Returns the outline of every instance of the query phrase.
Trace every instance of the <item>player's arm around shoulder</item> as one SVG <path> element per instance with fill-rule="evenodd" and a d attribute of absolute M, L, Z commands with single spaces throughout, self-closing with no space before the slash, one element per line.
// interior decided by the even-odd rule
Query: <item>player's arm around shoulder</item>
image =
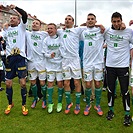
<path fill-rule="evenodd" d="M 41 31 L 42 35 L 43 35 L 44 39 L 48 36 L 49 36 L 47 31 Z"/>
<path fill-rule="evenodd" d="M 43 45 L 42 52 L 44 55 L 44 57 L 49 58 L 51 58 L 51 54 L 49 53 L 48 46 L 48 42 L 47 42 L 49 38 L 49 36 L 47 36 L 43 41 Z"/>
<path fill-rule="evenodd" d="M 57 29 L 57 35 L 60 36 L 63 34 L 64 29 Z"/>
<path fill-rule="evenodd" d="M 78 27 L 73 28 L 77 31 L 77 34 L 78 32 L 80 36 L 82 32 L 87 29 L 87 26 L 80 26 Z"/>
<path fill-rule="evenodd" d="M 95 24 L 95 27 L 99 27 L 101 29 L 101 33 L 104 33 L 105 31 L 105 27 L 101 24 Z"/>

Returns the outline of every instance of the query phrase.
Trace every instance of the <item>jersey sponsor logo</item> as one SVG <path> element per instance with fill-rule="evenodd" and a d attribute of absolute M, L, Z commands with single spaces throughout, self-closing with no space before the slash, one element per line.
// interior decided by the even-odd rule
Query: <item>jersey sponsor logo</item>
<path fill-rule="evenodd" d="M 41 40 L 41 37 L 37 35 L 31 35 L 31 39 L 34 40 Z"/>
<path fill-rule="evenodd" d="M 95 37 L 96 37 L 97 34 L 95 33 L 91 33 L 93 34 L 89 33 L 89 34 L 85 33 L 84 35 L 85 39 L 91 39 Z"/>
<path fill-rule="evenodd" d="M 123 41 L 123 36 L 117 35 L 110 35 L 110 40 L 117 41 Z"/>
<path fill-rule="evenodd" d="M 8 37 L 13 37 L 18 36 L 18 31 L 11 31 L 13 32 L 8 32 Z"/>
<path fill-rule="evenodd" d="M 49 45 L 48 48 L 48 49 L 53 50 L 58 49 L 60 46 L 60 44 L 51 44 L 53 45 Z"/>

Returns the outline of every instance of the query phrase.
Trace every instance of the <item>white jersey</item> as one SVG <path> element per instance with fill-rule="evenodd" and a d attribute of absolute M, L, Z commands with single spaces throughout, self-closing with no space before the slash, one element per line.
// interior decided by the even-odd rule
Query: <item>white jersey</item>
<path fill-rule="evenodd" d="M 101 29 L 99 28 L 94 27 L 92 28 L 88 28 L 82 32 L 81 38 L 84 42 L 84 46 L 83 59 L 83 67 L 85 68 L 90 66 L 93 65 L 99 64 L 104 62 L 103 59 L 104 58 L 103 55 L 103 50 L 104 38 L 104 34 L 101 33 Z"/>
<path fill-rule="evenodd" d="M 82 32 L 82 31 L 86 29 L 86 27 L 82 27 L 84 26 L 81 27 L 71 28 L 63 30 L 62 35 L 63 43 L 63 47 L 60 49 L 63 51 L 61 51 L 63 58 L 72 58 L 79 57 L 79 38 Z"/>
<path fill-rule="evenodd" d="M 27 31 L 26 34 L 27 51 L 27 60 L 33 62 L 39 62 L 43 60 L 44 60 L 43 49 L 43 43 L 44 39 L 48 36 L 48 33 L 44 31 L 33 31 L 31 32 Z"/>
<path fill-rule="evenodd" d="M 110 28 L 106 33 L 105 36 L 106 41 L 107 45 L 107 49 L 106 66 L 109 67 L 117 67 L 115 68 L 124 67 L 129 67 L 130 55 L 130 43 L 132 43 L 133 45 L 133 40 L 132 29 L 127 28 L 124 30 L 114 30 Z"/>
<path fill-rule="evenodd" d="M 61 65 L 62 59 L 60 51 L 60 48 L 62 44 L 61 42 L 61 38 L 58 36 L 57 35 L 50 37 L 51 36 L 46 37 L 44 41 L 43 48 L 45 52 L 46 62 L 46 68 L 47 72 L 52 71 L 62 71 L 62 63 Z M 51 54 L 54 52 L 55 53 L 55 57 L 53 58 L 51 58 Z"/>
<path fill-rule="evenodd" d="M 130 50 L 133 49 L 133 44 L 130 43 Z"/>
<path fill-rule="evenodd" d="M 2 33 L 2 35 L 6 41 L 6 56 L 17 54 L 19 54 L 24 57 L 26 57 L 25 50 L 25 40 L 26 28 L 26 24 L 24 24 L 22 20 L 21 20 L 20 24 L 18 26 L 14 27 L 9 26 L 8 29 L 4 30 Z"/>

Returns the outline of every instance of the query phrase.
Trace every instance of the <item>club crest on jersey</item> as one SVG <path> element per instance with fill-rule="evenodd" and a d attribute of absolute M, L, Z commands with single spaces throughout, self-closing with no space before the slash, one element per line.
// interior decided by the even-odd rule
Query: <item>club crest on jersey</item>
<path fill-rule="evenodd" d="M 67 38 L 67 34 L 64 34 L 63 38 Z"/>
<path fill-rule="evenodd" d="M 37 43 L 35 41 L 33 45 L 36 46 L 37 46 Z"/>

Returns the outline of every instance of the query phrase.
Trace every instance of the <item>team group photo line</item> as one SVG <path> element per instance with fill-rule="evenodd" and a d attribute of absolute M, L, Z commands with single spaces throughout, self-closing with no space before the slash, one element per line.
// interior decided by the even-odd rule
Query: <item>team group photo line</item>
<path fill-rule="evenodd" d="M 57 87 L 57 101 L 56 110 L 59 114 L 63 109 L 63 95 L 65 95 L 66 103 L 64 113 L 69 114 L 72 109 L 71 108 L 74 104 L 74 114 L 77 115 L 80 113 L 80 108 L 81 96 L 83 93 L 84 97 L 85 107 L 83 112 L 84 116 L 88 116 L 92 107 L 91 103 L 95 98 L 95 103 L 94 108 L 99 116 L 103 116 L 104 112 L 100 103 L 103 90 L 107 90 L 107 103 L 108 111 L 106 117 L 107 120 L 112 120 L 114 116 L 114 103 L 116 95 L 116 84 L 119 82 L 124 114 L 123 124 L 130 127 L 131 121 L 130 100 L 133 107 L 133 31 L 131 27 L 133 20 L 129 20 L 129 26 L 126 26 L 123 21 L 121 13 L 115 11 L 110 18 L 111 23 L 110 27 L 106 27 L 100 24 L 97 24 L 96 15 L 92 13 L 88 13 L 86 22 L 78 26 L 74 26 L 74 19 L 71 15 L 67 15 L 65 18 L 63 27 L 59 28 L 58 29 L 56 23 L 51 23 L 47 24 L 47 31 L 41 31 L 41 22 L 39 19 L 35 18 L 32 23 L 32 31 L 27 30 L 27 13 L 22 9 L 12 4 L 8 7 L 18 14 L 16 15 L 12 14 L 9 19 L 8 23 L 3 24 L 0 34 L 0 89 L 1 91 L 5 89 L 8 103 L 7 108 L 3 111 L 6 115 L 10 114 L 13 107 L 14 107 L 13 98 L 13 78 L 18 77 L 21 92 L 22 104 L 22 113 L 25 117 L 29 113 L 26 104 L 27 93 L 33 97 L 31 105 L 32 110 L 36 107 L 39 100 L 42 100 L 42 108 L 47 110 L 50 115 L 53 111 L 54 103 L 53 94 L 55 86 Z M 71 83 L 74 87 L 75 99 L 75 103 L 73 103 L 71 94 L 72 90 Z M 4 80 L 6 88 L 1 87 L 1 82 Z M 30 83 L 30 88 L 25 86 L 28 79 Z M 130 93 L 129 88 L 131 88 L 131 99 L 130 97 Z M 95 96 L 92 98 L 92 94 Z"/>

